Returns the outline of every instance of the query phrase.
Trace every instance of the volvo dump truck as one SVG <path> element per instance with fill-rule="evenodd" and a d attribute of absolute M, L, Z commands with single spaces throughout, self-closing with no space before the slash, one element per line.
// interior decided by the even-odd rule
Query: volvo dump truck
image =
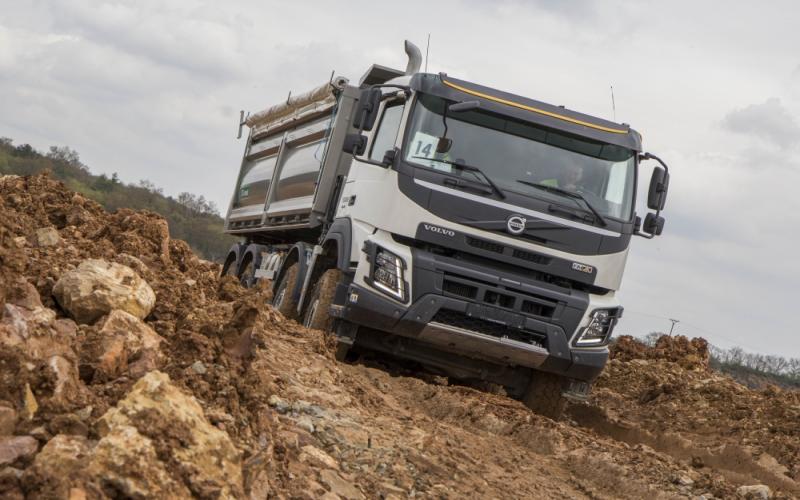
<path fill-rule="evenodd" d="M 407 41 L 408 66 L 404 71 L 373 64 L 356 84 L 339 77 L 240 120 L 239 137 L 245 124 L 250 130 L 223 231 L 242 238 L 228 253 L 222 270 L 250 287 L 260 280 L 271 281 L 274 307 L 309 327 L 327 330 L 336 339 L 338 360 L 354 349 L 384 352 L 458 379 L 478 379 L 500 385 L 535 411 L 558 418 L 567 398 L 584 398 L 607 361 L 609 339 L 624 310 L 617 299 L 632 235 L 651 238 L 662 233 L 669 178 L 667 165 L 657 157 L 643 151 L 640 134 L 628 126 L 441 74 L 420 73 L 420 51 Z M 654 160 L 647 196 L 648 213 L 643 219 L 635 213 L 637 182 L 645 160 Z"/>

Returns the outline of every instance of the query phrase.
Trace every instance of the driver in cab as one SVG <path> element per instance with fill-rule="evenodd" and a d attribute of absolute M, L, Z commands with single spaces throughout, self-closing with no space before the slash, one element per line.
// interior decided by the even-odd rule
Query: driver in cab
<path fill-rule="evenodd" d="M 579 165 L 575 163 L 566 163 L 556 174 L 554 178 L 544 179 L 539 182 L 539 184 L 558 188 L 570 191 L 575 192 L 583 187 L 580 183 L 583 178 L 583 168 Z"/>

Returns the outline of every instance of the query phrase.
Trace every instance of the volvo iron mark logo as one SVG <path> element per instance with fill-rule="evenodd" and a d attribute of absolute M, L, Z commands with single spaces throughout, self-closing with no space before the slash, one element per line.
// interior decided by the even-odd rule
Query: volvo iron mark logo
<path fill-rule="evenodd" d="M 512 234 L 518 235 L 524 232 L 526 225 L 527 220 L 523 217 L 518 215 L 513 215 L 507 219 L 507 230 Z"/>

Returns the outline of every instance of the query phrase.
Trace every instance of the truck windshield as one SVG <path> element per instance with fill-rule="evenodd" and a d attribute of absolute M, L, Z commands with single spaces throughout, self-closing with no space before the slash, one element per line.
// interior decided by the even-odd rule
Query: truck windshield
<path fill-rule="evenodd" d="M 453 141 L 448 153 L 436 153 L 437 140 L 444 134 L 443 114 L 444 106 L 453 103 L 431 95 L 420 94 L 404 144 L 404 159 L 411 164 L 455 175 L 481 176 L 476 172 L 458 168 L 453 162 L 476 166 L 502 190 L 559 204 L 586 207 L 575 197 L 565 196 L 564 191 L 580 194 L 601 216 L 624 220 L 631 220 L 635 166 L 635 152 L 626 148 L 579 137 L 500 115 L 477 110 L 447 114 L 447 137 Z M 547 186 L 558 189 L 542 189 L 537 186 Z"/>

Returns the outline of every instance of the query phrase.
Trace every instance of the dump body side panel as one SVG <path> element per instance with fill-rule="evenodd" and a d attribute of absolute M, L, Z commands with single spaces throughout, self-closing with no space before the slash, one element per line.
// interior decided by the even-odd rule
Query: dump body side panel
<path fill-rule="evenodd" d="M 292 106 L 275 105 L 247 120 L 251 128 L 236 185 L 225 221 L 225 233 L 246 235 L 250 238 L 276 242 L 310 240 L 319 235 L 321 225 L 332 220 L 332 211 L 337 204 L 332 198 L 338 196 L 337 178 L 346 174 L 352 157 L 342 152 L 343 141 L 351 126 L 353 111 L 359 95 L 357 88 L 345 85 L 326 94 L 318 89 L 304 95 L 306 100 L 299 98 Z M 306 102 L 313 98 L 319 98 L 318 102 Z M 275 122 L 265 121 L 274 116 Z"/>

